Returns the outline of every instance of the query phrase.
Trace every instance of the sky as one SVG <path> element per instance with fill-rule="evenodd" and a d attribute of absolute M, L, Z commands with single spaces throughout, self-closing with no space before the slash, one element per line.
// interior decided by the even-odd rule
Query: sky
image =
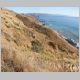
<path fill-rule="evenodd" d="M 18 13 L 42 13 L 53 14 L 57 14 L 62 15 L 71 16 L 78 17 L 79 15 L 79 8 L 77 7 L 6 7 L 6 8 L 14 11 Z"/>

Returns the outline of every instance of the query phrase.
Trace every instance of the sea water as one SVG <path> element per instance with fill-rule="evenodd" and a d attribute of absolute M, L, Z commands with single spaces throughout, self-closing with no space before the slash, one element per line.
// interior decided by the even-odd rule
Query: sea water
<path fill-rule="evenodd" d="M 45 14 L 37 14 L 33 15 L 36 16 L 38 20 L 46 25 L 48 25 L 48 27 L 53 29 L 57 31 L 60 35 L 67 37 L 65 38 L 73 39 L 77 44 L 79 41 L 79 26 L 78 17 L 74 17 L 68 16 L 59 15 Z"/>

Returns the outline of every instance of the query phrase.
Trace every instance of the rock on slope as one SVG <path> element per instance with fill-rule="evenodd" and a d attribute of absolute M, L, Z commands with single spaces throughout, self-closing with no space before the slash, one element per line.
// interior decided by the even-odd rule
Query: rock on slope
<path fill-rule="evenodd" d="M 0 12 L 3 16 L 1 18 L 2 25 L 1 27 L 2 37 L 1 35 L 2 43 L 1 41 L 2 46 L 1 51 L 1 70 L 4 72 L 11 72 L 9 71 L 18 72 L 22 72 L 30 71 L 32 72 L 36 71 L 44 72 L 42 71 L 53 72 L 57 72 L 78 71 L 78 61 L 79 57 L 78 53 L 78 49 L 77 49 L 68 43 L 67 41 L 60 37 L 58 33 L 57 32 L 45 27 L 32 16 L 28 15 L 19 14 L 9 10 L 3 9 L 1 9 Z"/>

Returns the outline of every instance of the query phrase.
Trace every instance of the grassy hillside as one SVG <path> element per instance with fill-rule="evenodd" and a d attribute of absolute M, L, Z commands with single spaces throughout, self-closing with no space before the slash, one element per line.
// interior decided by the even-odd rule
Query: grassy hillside
<path fill-rule="evenodd" d="M 1 57 L 1 68 L 2 72 L 74 72 L 78 71 L 78 61 L 79 57 L 78 53 L 78 49 L 69 44 L 66 40 L 59 36 L 59 34 L 55 31 L 45 27 L 41 23 L 37 21 L 37 19 L 32 16 L 28 15 L 19 14 L 9 10 L 3 9 L 1 9 L 0 12 L 3 16 L 1 17 L 2 21 L 2 25 L 1 29 L 2 35 L 2 40 Z"/>

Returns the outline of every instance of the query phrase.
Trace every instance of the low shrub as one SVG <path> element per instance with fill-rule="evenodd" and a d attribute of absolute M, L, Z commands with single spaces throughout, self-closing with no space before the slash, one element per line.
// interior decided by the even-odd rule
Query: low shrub
<path fill-rule="evenodd" d="M 58 48 L 62 51 L 65 52 L 66 50 L 63 46 L 59 45 L 58 44 Z"/>
<path fill-rule="evenodd" d="M 32 50 L 39 53 L 43 51 L 43 45 L 37 40 L 35 40 L 31 42 L 32 44 Z"/>

